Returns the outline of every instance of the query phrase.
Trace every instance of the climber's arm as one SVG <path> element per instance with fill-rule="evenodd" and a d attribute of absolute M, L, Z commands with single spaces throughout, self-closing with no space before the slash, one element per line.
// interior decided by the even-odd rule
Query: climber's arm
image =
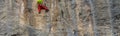
<path fill-rule="evenodd" d="M 49 10 L 46 6 L 42 5 L 42 7 L 41 5 L 42 9 L 45 9 L 48 13 Z"/>

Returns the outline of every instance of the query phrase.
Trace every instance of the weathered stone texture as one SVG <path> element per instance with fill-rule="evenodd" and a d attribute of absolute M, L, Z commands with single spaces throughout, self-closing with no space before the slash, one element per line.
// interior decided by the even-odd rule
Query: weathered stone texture
<path fill-rule="evenodd" d="M 43 13 L 39 14 L 38 15 L 37 6 L 37 1 L 35 0 L 0 0 L 0 36 L 120 36 L 120 31 L 119 33 L 120 27 L 120 23 L 119 18 L 120 20 L 120 0 L 44 0 L 44 3 L 42 3 L 48 7 L 50 11 L 46 13 L 43 9 L 41 12 Z"/>

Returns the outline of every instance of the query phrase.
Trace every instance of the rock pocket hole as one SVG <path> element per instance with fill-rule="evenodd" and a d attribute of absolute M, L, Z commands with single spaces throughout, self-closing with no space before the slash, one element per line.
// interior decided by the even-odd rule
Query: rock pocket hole
<path fill-rule="evenodd" d="M 10 36 L 19 36 L 19 34 L 13 34 Z"/>

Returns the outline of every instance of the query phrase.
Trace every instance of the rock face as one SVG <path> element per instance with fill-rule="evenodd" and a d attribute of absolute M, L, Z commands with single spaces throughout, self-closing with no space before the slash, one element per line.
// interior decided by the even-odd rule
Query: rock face
<path fill-rule="evenodd" d="M 19 5 L 20 7 L 20 5 L 14 1 L 12 0 L 0 0 L 0 36 L 8 36 L 16 34 L 19 30 L 18 31 L 19 26 L 18 28 L 19 24 L 18 26 L 19 22 L 19 14 L 17 14 L 21 11 L 19 11 L 20 9 Z"/>
<path fill-rule="evenodd" d="M 120 31 L 119 33 L 120 27 L 119 23 L 120 21 L 120 11 L 119 13 L 120 9 L 120 0 L 44 0 L 44 3 L 42 3 L 48 7 L 50 11 L 46 13 L 43 9 L 41 12 L 43 13 L 39 14 L 38 15 L 36 0 L 0 0 L 0 36 L 120 36 Z"/>

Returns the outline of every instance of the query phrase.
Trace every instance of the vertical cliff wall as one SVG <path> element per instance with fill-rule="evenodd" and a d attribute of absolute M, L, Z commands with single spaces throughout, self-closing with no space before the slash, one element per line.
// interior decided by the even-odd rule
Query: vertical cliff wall
<path fill-rule="evenodd" d="M 120 12 L 119 14 L 120 7 L 119 7 L 120 5 L 119 0 L 44 0 L 43 4 L 48 7 L 50 11 L 46 13 L 44 9 L 43 11 L 42 9 L 41 14 L 38 14 L 37 7 L 37 1 L 35 0 L 0 0 L 0 36 L 120 36 L 119 27 Z"/>
<path fill-rule="evenodd" d="M 18 25 L 19 27 L 18 23 L 19 25 L 19 16 L 20 8 L 20 4 L 13 0 L 0 0 L 0 36 L 8 36 L 16 34 L 19 30 L 18 27 L 19 29 Z"/>

